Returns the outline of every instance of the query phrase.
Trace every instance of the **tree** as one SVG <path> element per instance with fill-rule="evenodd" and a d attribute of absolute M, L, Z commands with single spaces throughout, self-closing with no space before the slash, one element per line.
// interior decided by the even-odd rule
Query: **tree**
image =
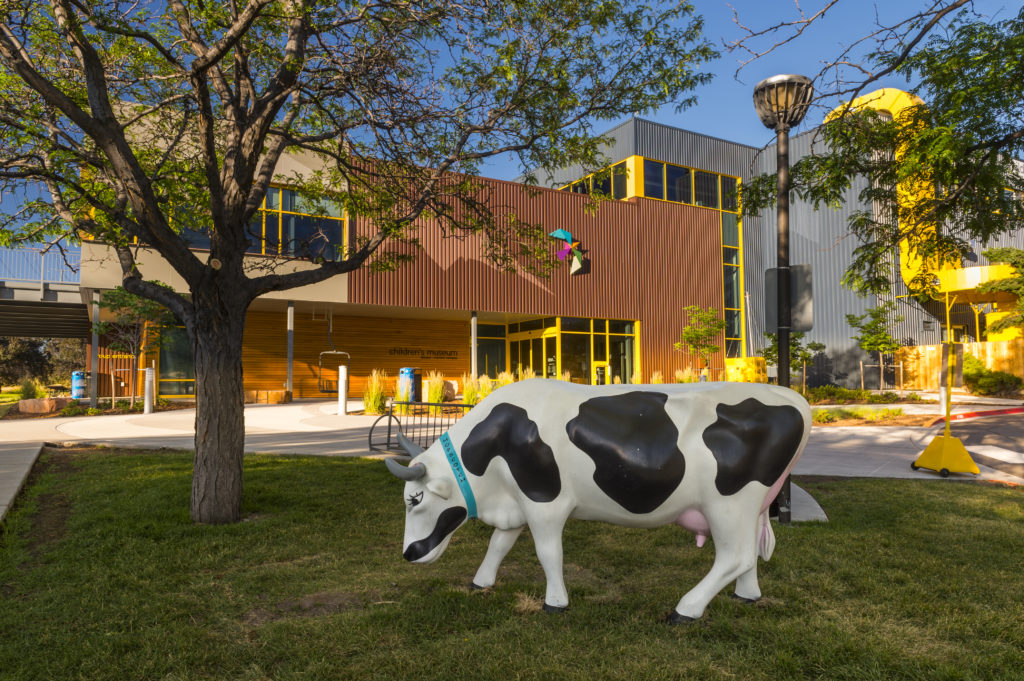
<path fill-rule="evenodd" d="M 46 340 L 45 349 L 51 361 L 52 366 L 49 378 L 51 382 L 70 386 L 72 372 L 83 370 L 85 366 L 85 340 L 80 338 L 52 338 Z"/>
<path fill-rule="evenodd" d="M 695 305 L 683 307 L 689 322 L 683 329 L 680 336 L 680 341 L 674 344 L 674 349 L 695 354 L 701 359 L 703 368 L 709 367 L 710 356 L 720 351 L 721 347 L 717 343 L 726 325 L 726 321 L 721 318 L 719 310 L 712 307 L 705 309 Z"/>
<path fill-rule="evenodd" d="M 803 341 L 806 334 L 802 332 L 791 332 L 790 337 L 790 366 L 802 365 L 802 382 L 804 391 L 806 391 L 806 364 L 814 359 L 815 354 L 822 352 L 826 349 L 825 344 L 818 342 L 809 342 L 805 345 Z M 771 333 L 764 333 L 765 338 L 770 343 L 758 353 L 764 358 L 767 366 L 776 366 L 778 362 L 778 341 L 777 334 Z"/>
<path fill-rule="evenodd" d="M 130 293 L 121 286 L 101 294 L 100 306 L 109 312 L 111 319 L 93 325 L 94 333 L 107 336 L 109 348 L 132 355 L 132 368 L 129 382 L 131 407 L 135 404 L 140 356 L 144 350 L 159 347 L 161 327 L 177 323 L 174 316 L 161 304 L 152 299 L 140 297 Z M 114 395 L 112 374 L 112 401 Z"/>
<path fill-rule="evenodd" d="M 990 249 L 983 252 L 984 256 L 993 262 L 1001 262 L 1011 265 L 1014 269 L 1014 276 L 985 283 L 977 288 L 982 292 L 994 292 L 998 291 L 1011 293 L 1016 296 L 1016 302 L 1013 311 L 1003 317 L 997 319 L 987 326 L 987 331 L 993 331 L 997 332 L 1012 328 L 1017 328 L 1024 331 L 1024 250 L 1006 247 Z"/>
<path fill-rule="evenodd" d="M 50 358 L 45 349 L 45 340 L 37 338 L 0 337 L 0 384 L 13 384 L 25 378 L 45 379 L 51 370 Z"/>
<path fill-rule="evenodd" d="M 197 438 L 190 513 L 195 522 L 233 522 L 240 519 L 243 410 L 241 347 L 246 308 L 259 295 L 315 283 L 361 267 L 392 268 L 402 260 L 384 243 L 414 239 L 417 218 L 428 217 L 448 233 L 483 233 L 486 254 L 504 268 L 534 265 L 542 270 L 549 244 L 540 226 L 494 213 L 476 177 L 482 160 L 500 157 L 534 172 L 577 164 L 591 170 L 603 165 L 593 125 L 675 101 L 682 107 L 694 103 L 688 91 L 709 78 L 696 69 L 716 53 L 701 37 L 702 21 L 686 3 L 472 2 L 467 3 L 285 0 L 136 3 L 8 0 L 0 12 L 0 188 L 42 190 L 5 219 L 0 239 L 57 237 L 68 232 L 107 243 L 116 250 L 126 291 L 161 303 L 183 322 L 194 353 Z M 325 211 L 334 200 L 364 232 L 349 245 L 327 248 L 317 234 L 289 245 L 288 252 L 312 259 L 314 268 L 295 268 L 286 257 L 245 258 L 251 235 L 247 232 L 285 153 L 304 154 L 322 167 L 286 179 L 301 192 L 309 213 Z M 135 259 L 140 247 L 158 252 L 185 282 L 188 292 L 175 293 L 144 279 Z M 189 250 L 189 236 L 209 238 L 209 256 Z"/>
<path fill-rule="evenodd" d="M 895 306 L 891 301 L 874 308 L 870 308 L 862 315 L 847 314 L 846 319 L 848 324 L 859 333 L 852 337 L 865 352 L 877 352 L 879 361 L 880 383 L 878 388 L 884 387 L 884 353 L 896 351 L 901 345 L 898 340 L 893 337 L 889 331 L 890 325 L 902 322 L 904 318 L 900 315 L 892 316 Z"/>
<path fill-rule="evenodd" d="M 903 77 L 921 101 L 891 117 L 869 108 L 843 106 L 816 131 L 814 152 L 793 164 L 792 190 L 816 206 L 838 205 L 856 177 L 868 179 L 859 197 L 865 208 L 851 214 L 848 227 L 860 242 L 843 279 L 846 286 L 863 293 L 888 291 L 895 274 L 892 264 L 898 248 L 904 266 L 920 263 L 910 287 L 925 293 L 933 287 L 931 272 L 947 262 L 957 263 L 972 250 L 971 241 L 984 242 L 1022 226 L 1024 182 L 1017 159 L 1024 154 L 1024 12 L 998 21 L 973 12 L 971 0 L 927 0 L 921 11 L 854 41 L 821 69 L 815 80 L 820 100 L 831 102 L 830 107 L 864 94 L 884 78 Z M 832 0 L 819 12 L 761 30 L 751 30 L 731 47 L 747 51 L 752 60 L 789 44 L 840 1 Z M 774 203 L 774 177 L 761 176 L 744 187 L 744 208 L 753 215 Z M 762 49 L 756 45 L 767 38 L 776 42 Z M 867 59 L 856 59 L 857 50 L 868 50 Z"/>

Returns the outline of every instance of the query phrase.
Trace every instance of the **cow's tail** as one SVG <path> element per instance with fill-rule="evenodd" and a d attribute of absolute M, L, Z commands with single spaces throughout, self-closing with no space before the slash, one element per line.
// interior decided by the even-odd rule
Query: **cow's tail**
<path fill-rule="evenodd" d="M 760 517 L 760 523 L 761 527 L 758 545 L 758 554 L 761 559 L 768 561 L 772 556 L 775 546 L 775 537 L 771 525 L 768 512 L 764 510 Z"/>

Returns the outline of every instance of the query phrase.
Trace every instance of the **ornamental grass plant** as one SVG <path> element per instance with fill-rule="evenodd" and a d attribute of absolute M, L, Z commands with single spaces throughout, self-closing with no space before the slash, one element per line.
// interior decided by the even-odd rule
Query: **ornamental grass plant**
<path fill-rule="evenodd" d="M 387 396 L 386 384 L 388 376 L 386 372 L 374 369 L 368 378 L 364 388 L 363 402 L 365 414 L 382 414 L 385 412 Z"/>

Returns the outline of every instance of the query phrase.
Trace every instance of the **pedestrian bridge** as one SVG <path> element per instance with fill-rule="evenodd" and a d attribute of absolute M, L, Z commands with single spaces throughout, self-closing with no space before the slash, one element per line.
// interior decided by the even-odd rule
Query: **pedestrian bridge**
<path fill-rule="evenodd" d="M 24 247 L 0 249 L 0 336 L 41 337 L 48 338 L 65 337 L 86 338 L 91 334 L 91 328 L 87 306 L 80 290 L 80 253 L 77 249 L 62 251 L 58 248 Z"/>

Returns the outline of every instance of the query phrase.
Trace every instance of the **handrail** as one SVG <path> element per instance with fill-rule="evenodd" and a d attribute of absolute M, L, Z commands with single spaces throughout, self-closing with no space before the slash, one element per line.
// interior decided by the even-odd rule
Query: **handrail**
<path fill-rule="evenodd" d="M 0 283 L 24 282 L 42 285 L 47 284 L 80 284 L 80 271 L 81 253 L 74 251 L 62 251 L 56 248 L 47 250 L 30 247 L 20 247 L 18 248 L 0 248 Z"/>

